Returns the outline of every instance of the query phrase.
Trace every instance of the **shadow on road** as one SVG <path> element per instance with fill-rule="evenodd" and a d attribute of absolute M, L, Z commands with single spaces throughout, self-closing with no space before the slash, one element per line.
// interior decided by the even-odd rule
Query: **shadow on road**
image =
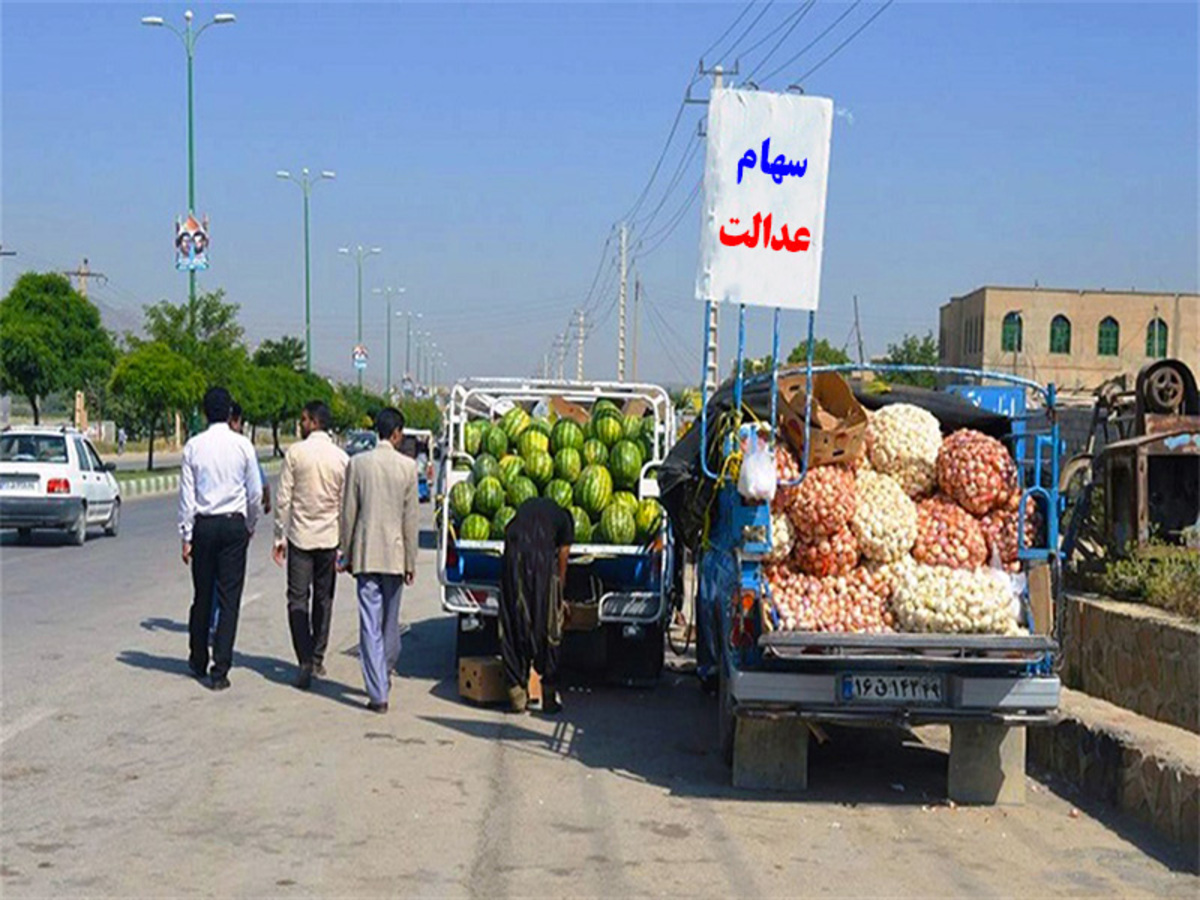
<path fill-rule="evenodd" d="M 72 545 L 72 537 L 67 531 L 52 529 L 44 529 L 34 530 L 27 539 L 22 539 L 17 530 L 6 530 L 0 532 L 0 546 L 7 547 L 60 547 Z M 99 525 L 89 527 L 87 538 L 88 542 L 104 537 Z"/>
<path fill-rule="evenodd" d="M 161 617 L 151 617 L 143 620 L 139 623 L 141 628 L 150 631 L 164 631 L 184 634 L 188 633 L 188 627 L 187 623 Z"/>

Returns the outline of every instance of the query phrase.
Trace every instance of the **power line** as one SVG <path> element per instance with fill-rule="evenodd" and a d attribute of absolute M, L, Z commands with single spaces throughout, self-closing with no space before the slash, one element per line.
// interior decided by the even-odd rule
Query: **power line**
<path fill-rule="evenodd" d="M 795 19 L 771 49 L 757 64 L 745 78 L 747 82 L 752 81 L 754 76 L 775 54 L 815 5 L 818 0 L 809 0 L 809 2 L 800 8 L 797 12 L 792 14 Z M 779 30 L 787 20 L 785 19 L 775 31 Z"/>
<path fill-rule="evenodd" d="M 746 15 L 758 0 L 750 0 L 738 15 L 715 41 L 701 53 L 701 59 L 710 54 L 733 30 Z"/>
<path fill-rule="evenodd" d="M 693 189 L 665 227 L 655 234 L 646 238 L 652 245 L 644 249 L 639 248 L 635 255 L 635 259 L 642 259 L 654 252 L 662 246 L 679 225 L 698 197 L 703 183 L 703 177 L 697 181 Z"/>
<path fill-rule="evenodd" d="M 688 165 L 695 157 L 703 143 L 697 139 L 691 143 L 690 148 L 681 158 L 673 176 L 654 210 L 649 215 L 644 222 L 633 224 L 641 230 L 647 231 L 659 213 L 678 185 Z"/>
<path fill-rule="evenodd" d="M 888 0 L 845 40 L 823 59 L 797 79 L 798 83 L 809 77 L 828 62 L 882 14 L 895 0 Z"/>
<path fill-rule="evenodd" d="M 774 0 L 769 0 L 763 8 L 741 35 L 725 52 L 718 57 L 719 60 L 725 60 L 728 56 L 736 51 L 738 47 L 758 24 L 770 9 L 773 6 Z"/>
<path fill-rule="evenodd" d="M 863 1 L 855 0 L 856 1 L 839 16 L 823 31 L 794 55 L 773 71 L 762 78 L 764 84 L 786 69 L 792 66 L 801 56 L 818 43 L 835 28 Z"/>

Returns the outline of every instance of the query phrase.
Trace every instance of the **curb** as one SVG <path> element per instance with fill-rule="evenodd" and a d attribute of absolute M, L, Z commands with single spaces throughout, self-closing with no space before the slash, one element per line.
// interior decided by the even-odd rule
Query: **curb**
<path fill-rule="evenodd" d="M 179 491 L 179 474 L 151 475 L 119 483 L 121 498 L 126 500 L 144 497 L 159 496 Z M 278 457 L 261 463 L 268 476 L 278 473 L 282 462 Z"/>

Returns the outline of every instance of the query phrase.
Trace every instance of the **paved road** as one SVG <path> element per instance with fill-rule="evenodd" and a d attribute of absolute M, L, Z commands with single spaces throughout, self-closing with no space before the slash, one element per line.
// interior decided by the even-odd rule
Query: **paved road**
<path fill-rule="evenodd" d="M 288 686 L 294 670 L 283 612 L 283 574 L 268 561 L 265 535 L 254 542 L 232 690 L 214 695 L 186 675 L 184 626 L 189 588 L 173 528 L 172 498 L 131 501 L 118 539 L 95 536 L 81 550 L 47 538 L 28 548 L 0 538 L 3 692 L 0 768 L 4 815 L 0 839 L 0 890 L 6 897 L 139 896 L 287 897 L 417 895 L 492 898 L 553 895 L 790 896 L 821 893 L 851 896 L 1197 896 L 1200 880 L 1171 870 L 1176 860 L 1142 831 L 1072 813 L 1070 803 L 1034 783 L 1028 806 L 1016 809 L 951 809 L 942 802 L 947 762 L 936 730 L 906 741 L 873 733 L 840 732 L 813 756 L 810 793 L 790 799 L 734 792 L 713 747 L 714 707 L 682 672 L 671 671 L 655 691 L 576 690 L 561 718 L 516 717 L 459 703 L 452 668 L 453 627 L 436 604 L 432 553 L 424 552 L 419 584 L 406 599 L 405 616 L 411 623 L 392 712 L 386 718 L 366 713 L 355 649 L 357 621 L 348 579 L 340 581 L 329 678 L 307 695 Z"/>

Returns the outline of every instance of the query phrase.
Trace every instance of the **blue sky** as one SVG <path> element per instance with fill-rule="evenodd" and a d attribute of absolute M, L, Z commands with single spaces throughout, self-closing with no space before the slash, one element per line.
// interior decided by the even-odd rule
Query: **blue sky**
<path fill-rule="evenodd" d="M 364 267 L 368 378 L 383 380 L 385 310 L 370 288 L 397 284 L 449 359 L 449 375 L 530 373 L 584 299 L 614 222 L 632 206 L 649 175 L 701 54 L 745 7 L 744 3 L 194 4 L 198 22 L 230 10 L 239 21 L 204 33 L 196 56 L 197 206 L 212 222 L 212 266 L 201 287 L 226 289 L 253 340 L 303 331 L 300 190 L 273 177 L 277 168 L 335 169 L 339 177 L 314 191 L 312 244 L 316 368 L 347 378 L 355 329 L 354 267 L 335 248 L 359 242 L 384 249 Z M 843 114 L 835 121 L 819 332 L 841 346 L 852 324 L 851 296 L 859 295 L 869 353 L 906 332 L 934 329 L 939 304 L 984 283 L 1197 291 L 1198 273 L 1197 5 L 1190 3 L 912 3 L 899 0 L 805 83 L 808 92 L 831 96 Z M 172 269 L 173 218 L 186 210 L 184 53 L 171 33 L 138 25 L 141 15 L 161 15 L 180 25 L 184 6 L 155 3 L 28 4 L 0 3 L 0 242 L 20 255 L 3 263 L 3 289 L 24 269 L 71 268 L 84 256 L 110 279 L 91 293 L 117 321 L 138 321 L 143 302 L 186 299 L 186 278 Z M 698 376 L 703 308 L 692 299 L 699 230 L 698 207 L 685 204 L 701 170 L 702 152 L 690 156 L 703 106 L 688 106 L 643 214 L 656 207 L 680 160 L 688 160 L 658 217 L 633 233 L 652 251 L 636 262 L 646 288 L 639 376 L 675 383 Z M 611 251 L 591 306 L 585 368 L 590 378 L 616 373 Z M 764 88 L 782 89 L 831 51 L 879 6 L 862 2 L 838 27 Z M 763 70 L 798 52 L 848 7 L 819 0 Z M 744 52 L 799 8 L 774 2 L 740 45 Z M 751 351 L 769 350 L 769 317 L 757 310 L 748 315 Z M 707 62 L 715 61 L 767 4 L 760 0 Z M 770 38 L 740 60 L 744 74 L 776 43 Z M 735 347 L 731 313 L 723 318 L 722 357 Z M 785 316 L 785 343 L 801 336 L 803 320 Z M 394 370 L 403 362 L 403 327 L 396 323 Z M 656 239 L 682 206 L 676 229 Z"/>

